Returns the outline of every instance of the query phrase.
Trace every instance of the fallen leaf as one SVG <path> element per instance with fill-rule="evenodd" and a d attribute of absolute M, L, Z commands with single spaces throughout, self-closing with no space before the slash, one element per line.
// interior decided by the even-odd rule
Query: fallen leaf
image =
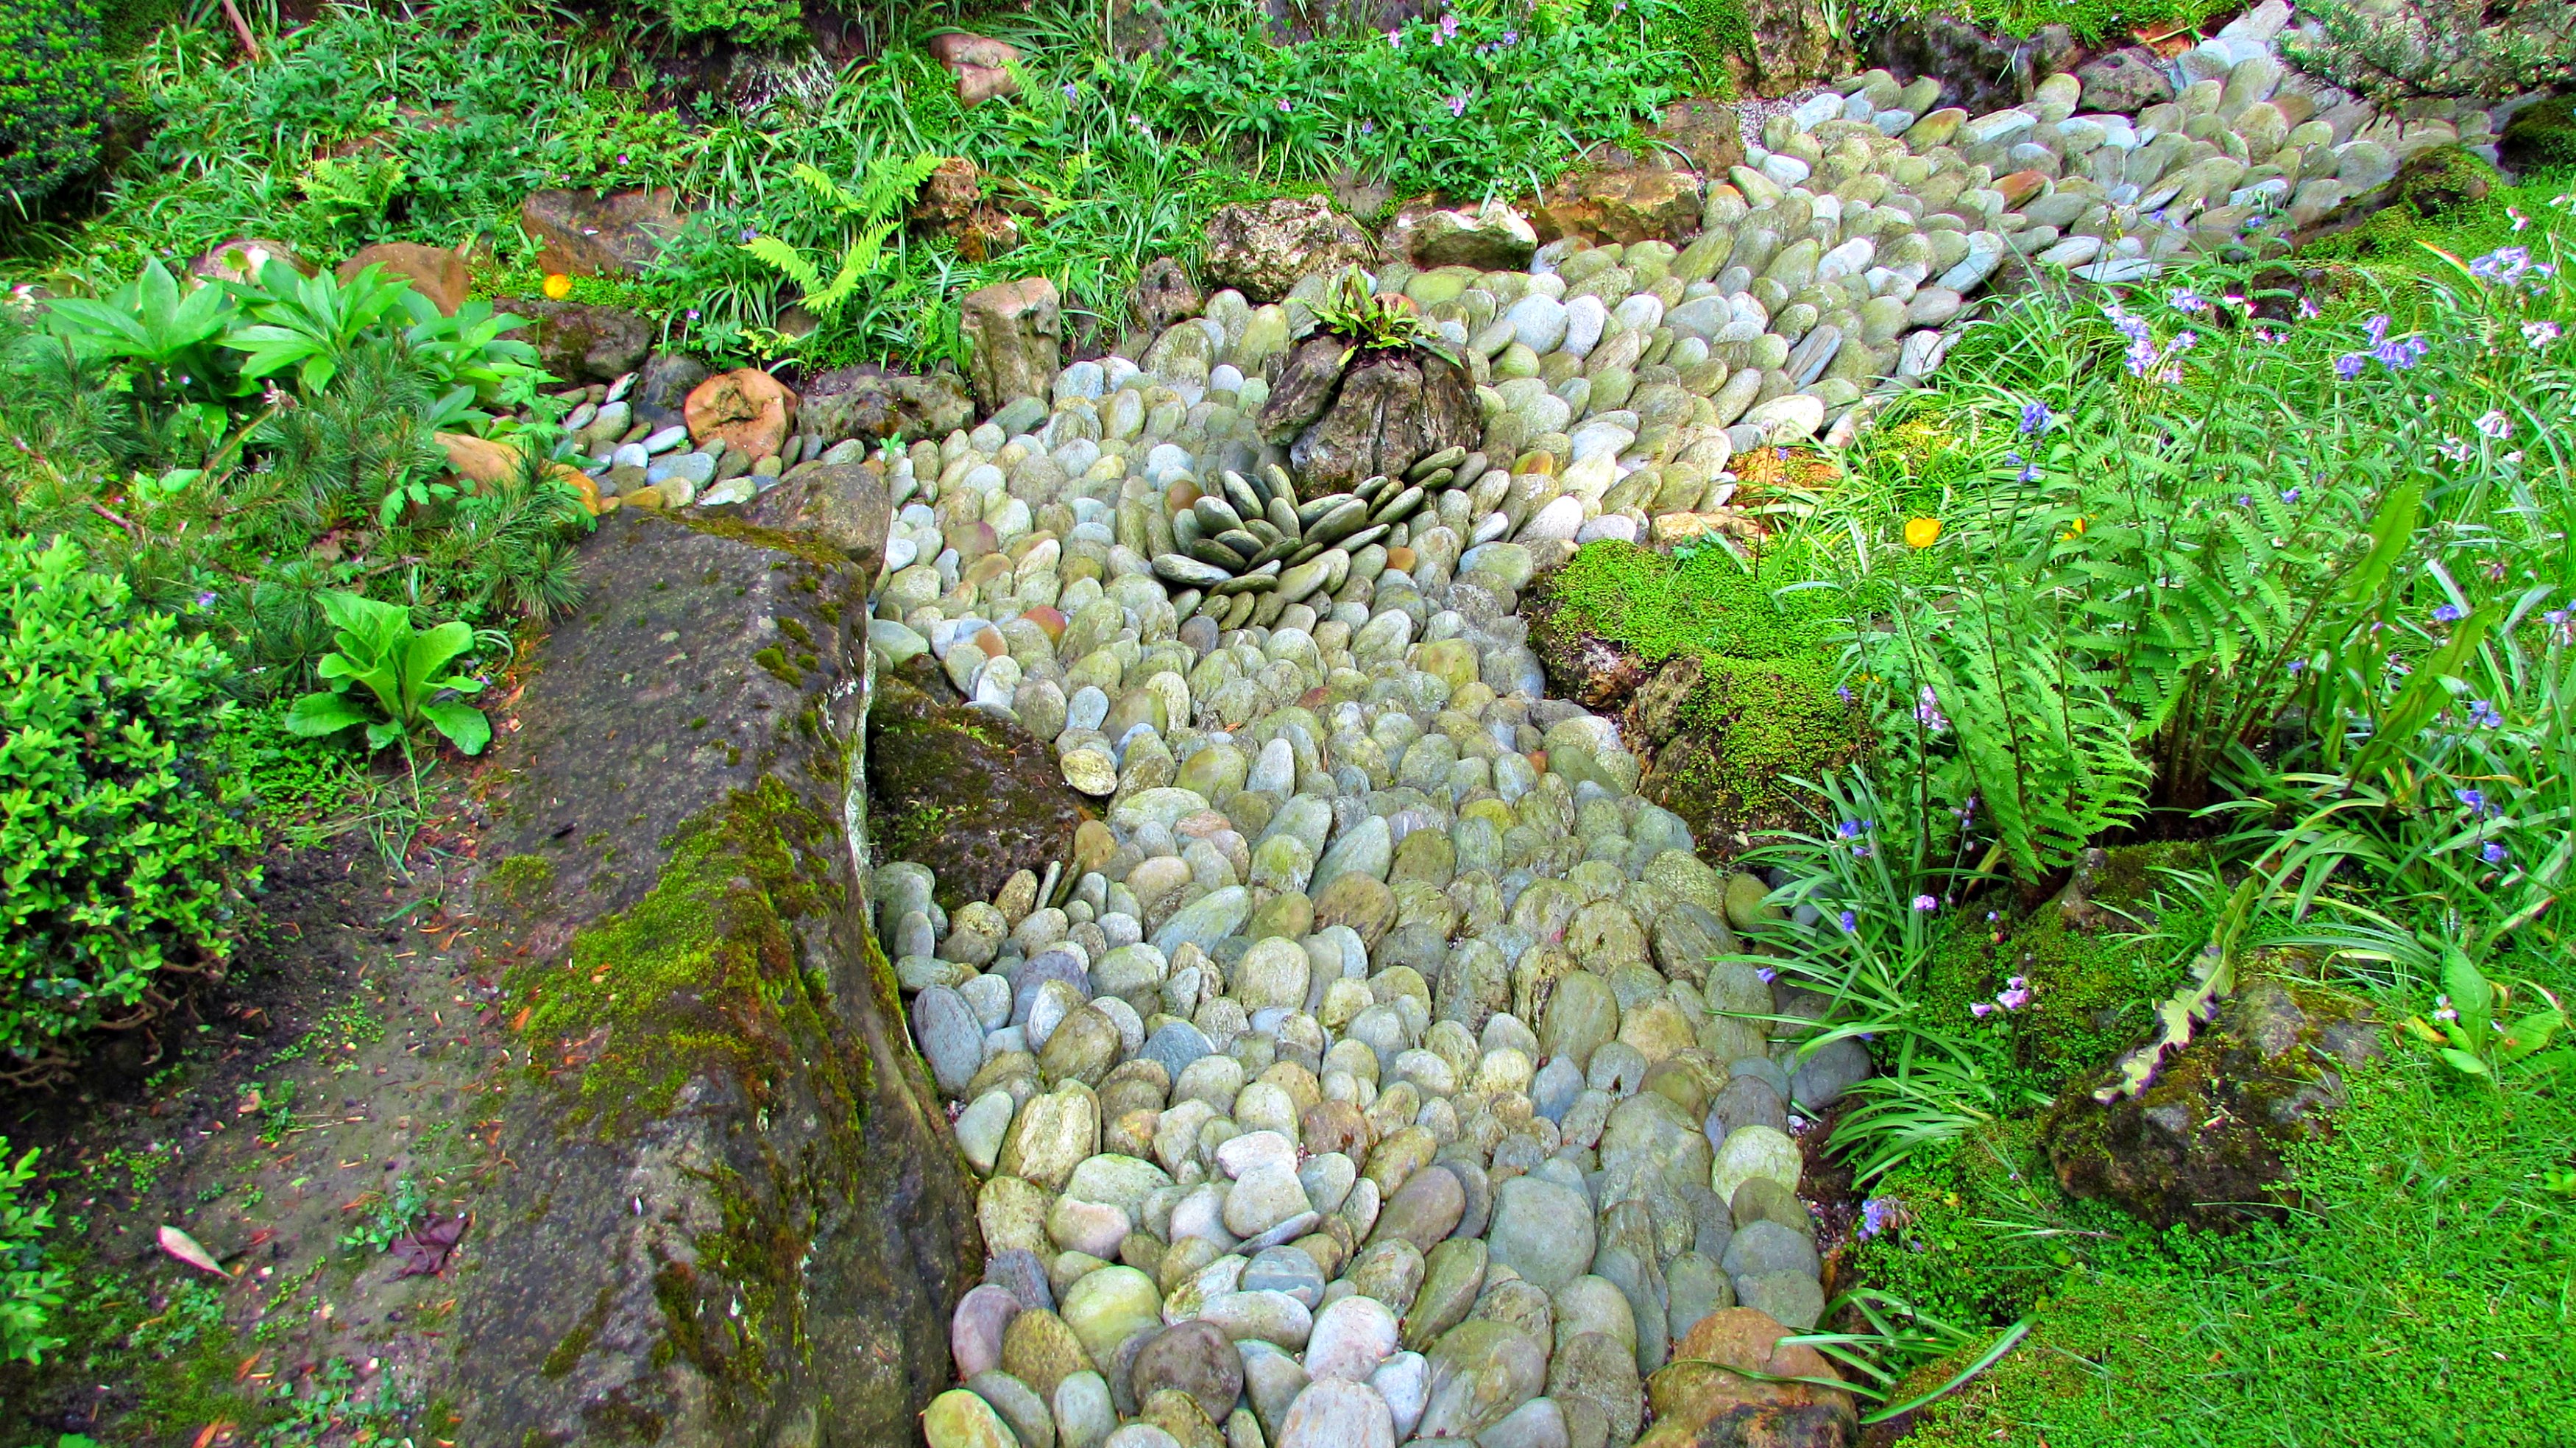
<path fill-rule="evenodd" d="M 391 1245 L 388 1252 L 400 1262 L 395 1276 L 432 1275 L 441 1272 L 465 1231 L 469 1220 L 465 1215 L 449 1218 L 434 1217 Z"/>
<path fill-rule="evenodd" d="M 230 1276 L 210 1253 L 191 1236 L 175 1226 L 165 1225 L 158 1230 L 158 1242 L 161 1248 L 172 1257 L 186 1264 L 220 1277 Z"/>
<path fill-rule="evenodd" d="M 192 1448 L 206 1448 L 228 1435 L 232 1427 L 229 1422 L 217 1421 L 205 1425 L 195 1437 Z"/>

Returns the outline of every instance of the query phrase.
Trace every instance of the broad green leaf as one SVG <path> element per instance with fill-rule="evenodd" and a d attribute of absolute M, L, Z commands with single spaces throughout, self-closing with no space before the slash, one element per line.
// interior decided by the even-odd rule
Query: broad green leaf
<path fill-rule="evenodd" d="M 2465 1074 L 2482 1077 L 2490 1075 L 2487 1065 L 2477 1057 L 2467 1052 L 2445 1047 L 2438 1053 L 2451 1065 Z"/>
<path fill-rule="evenodd" d="M 316 692 L 300 696 L 290 708 L 284 721 L 291 733 L 307 737 L 325 736 L 353 726 L 368 723 L 370 719 L 351 705 L 346 696 L 328 692 Z"/>
<path fill-rule="evenodd" d="M 439 700 L 424 706 L 423 715 L 462 752 L 471 755 L 479 754 L 491 739 L 490 723 L 479 710 L 461 701 Z"/>
<path fill-rule="evenodd" d="M 2454 949 L 2447 952 L 2444 974 L 2444 990 L 2458 1014 L 2460 1027 L 2474 1035 L 2485 1027 L 2493 1006 L 2493 991 L 2488 981 L 2465 954 Z"/>

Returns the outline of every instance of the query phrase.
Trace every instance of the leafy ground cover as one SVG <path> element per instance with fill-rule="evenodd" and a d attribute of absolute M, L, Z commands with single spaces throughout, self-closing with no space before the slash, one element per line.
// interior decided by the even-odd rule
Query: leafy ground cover
<path fill-rule="evenodd" d="M 1218 204 L 1364 176 L 1402 197 L 1436 189 L 1467 201 L 1535 189 L 1595 142 L 1626 139 L 1665 102 L 1712 86 L 1717 54 L 1699 22 L 1666 0 L 1466 4 L 1444 19 L 1273 46 L 1259 7 L 1232 3 L 1171 7 L 1162 51 L 1125 58 L 1103 47 L 1095 10 L 1053 5 L 970 20 L 1023 52 L 1019 99 L 969 107 L 924 43 L 970 17 L 935 9 L 905 12 L 882 52 L 841 69 L 811 57 L 744 58 L 757 73 L 730 98 L 670 62 L 624 9 L 574 30 L 542 6 L 426 0 L 396 11 L 332 6 L 311 24 L 268 36 L 269 62 L 241 67 L 219 13 L 160 31 L 132 70 L 150 138 L 110 183 L 96 219 L 21 236 L 19 266 L 102 288 L 130 275 L 147 255 L 190 256 L 249 227 L 325 264 L 378 239 L 491 246 L 491 286 L 534 294 L 533 249 L 515 227 L 521 197 L 546 186 L 674 186 L 697 212 L 660 265 L 630 282 L 585 284 L 574 295 L 636 304 L 665 321 L 675 338 L 719 358 L 795 356 L 817 366 L 890 356 L 913 364 L 960 358 L 953 298 L 986 281 L 1043 272 L 1114 333 L 1124 322 L 1123 292 L 1146 259 L 1192 255 L 1204 217 Z M 742 244 L 761 235 L 840 254 L 839 217 L 794 177 L 799 164 L 853 183 L 876 156 L 963 156 L 991 178 L 995 199 L 1023 216 L 1024 244 L 1002 261 L 961 255 L 950 241 L 898 234 L 866 297 L 800 340 L 781 332 L 795 290 Z"/>

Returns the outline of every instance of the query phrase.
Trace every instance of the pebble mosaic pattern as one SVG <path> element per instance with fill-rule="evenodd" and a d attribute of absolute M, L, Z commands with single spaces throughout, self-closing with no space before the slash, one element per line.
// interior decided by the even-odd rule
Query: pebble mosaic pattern
<path fill-rule="evenodd" d="M 1167 563 L 1171 486 L 1279 463 L 1248 425 L 1324 277 L 1275 307 L 1223 293 L 1133 361 L 1082 362 L 981 426 L 893 461 L 898 516 L 870 642 L 889 664 L 931 653 L 963 695 L 1053 741 L 1065 780 L 1100 805 L 1067 863 L 947 913 L 919 865 L 880 868 L 877 925 L 906 991 L 913 1032 L 977 1173 L 989 1270 L 954 1314 L 955 1389 L 924 1417 L 933 1446 L 1389 1448 L 1405 1439 L 1473 1439 L 1489 1448 L 1592 1448 L 1635 1441 L 1647 1416 L 1644 1383 L 1697 1322 L 1737 1305 L 1805 1330 L 1826 1305 L 1797 1132 L 1868 1071 L 1855 1041 L 1796 1060 L 1796 1030 L 1751 1017 L 1815 1017 L 1822 1003 L 1726 957 L 1768 886 L 1703 865 L 1681 820 L 1636 795 L 1639 765 L 1610 722 L 1546 692 L 1515 605 L 1532 576 L 1592 537 L 1666 538 L 1725 524 L 1734 452 L 1858 428 L 1872 390 L 1920 384 L 1976 291 L 2016 258 L 2102 282 L 2136 279 L 2190 246 L 2241 240 L 2249 217 L 2311 218 L 2386 181 L 2413 150 L 2492 136 L 2486 112 L 2397 120 L 2284 72 L 2260 34 L 2236 32 L 2184 55 L 2182 97 L 2133 117 L 2082 113 L 2072 77 L 2051 78 L 2028 106 L 1973 119 L 1874 72 L 1771 118 L 1747 164 L 1708 190 L 1705 232 L 1687 244 L 1542 250 L 1529 273 L 1385 271 L 1473 362 L 1487 419 L 1482 452 L 1429 460 L 1456 479 L 1358 548 L 1332 547 L 1248 589 L 1203 594 Z"/>

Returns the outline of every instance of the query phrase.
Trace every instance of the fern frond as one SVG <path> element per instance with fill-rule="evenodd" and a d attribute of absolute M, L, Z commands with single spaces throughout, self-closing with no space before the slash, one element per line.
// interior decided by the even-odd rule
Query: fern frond
<path fill-rule="evenodd" d="M 741 249 L 779 271 L 798 284 L 801 290 L 809 294 L 823 288 L 819 270 L 799 251 L 778 237 L 763 235 L 741 245 Z"/>

